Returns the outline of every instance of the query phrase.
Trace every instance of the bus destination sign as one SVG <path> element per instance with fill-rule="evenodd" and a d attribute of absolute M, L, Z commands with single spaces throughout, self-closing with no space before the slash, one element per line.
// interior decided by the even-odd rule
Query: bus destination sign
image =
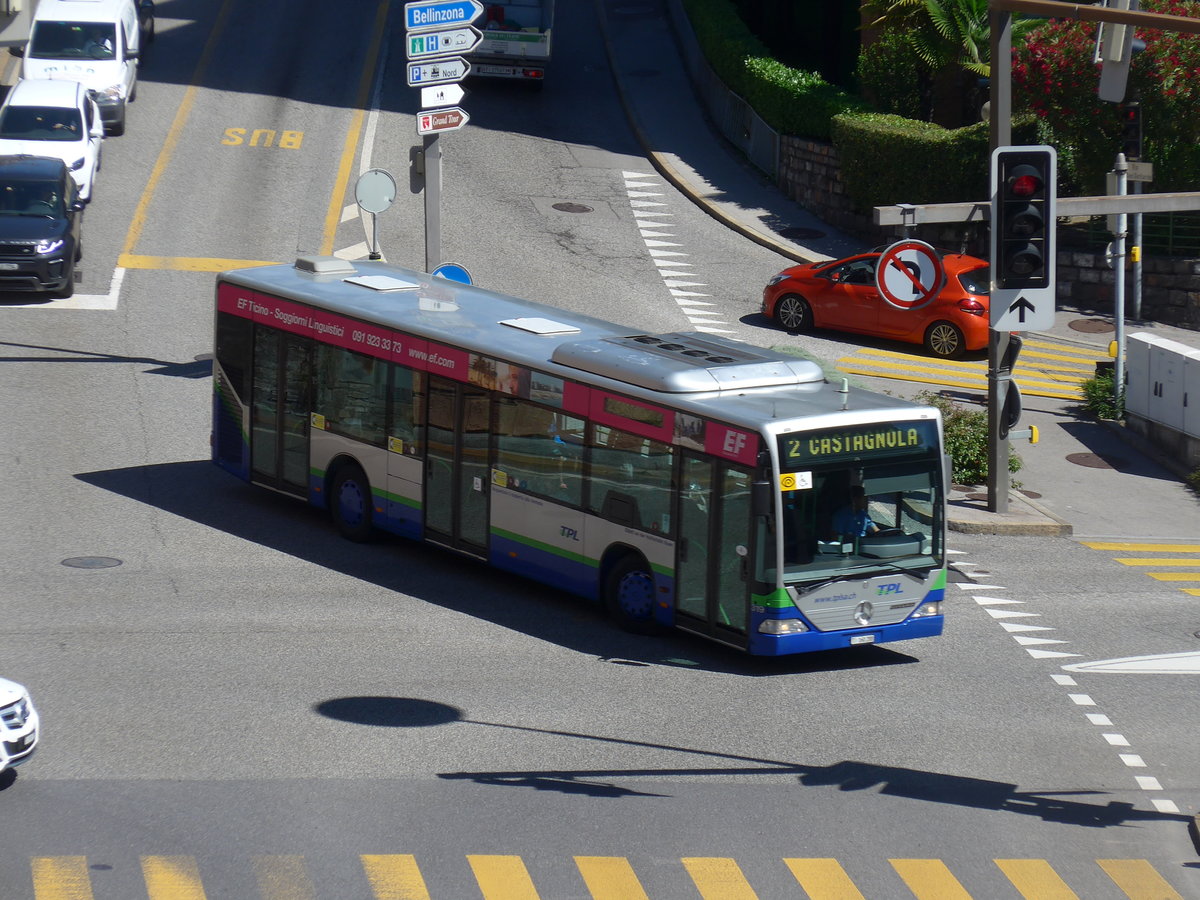
<path fill-rule="evenodd" d="M 785 434 L 778 437 L 781 467 L 785 470 L 852 458 L 921 454 L 930 451 L 937 446 L 937 428 L 934 419 L 906 422 L 892 422 L 794 434 Z"/>

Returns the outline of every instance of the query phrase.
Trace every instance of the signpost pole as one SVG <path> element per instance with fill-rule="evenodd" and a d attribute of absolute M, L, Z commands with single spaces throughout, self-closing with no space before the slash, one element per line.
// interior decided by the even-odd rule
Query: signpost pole
<path fill-rule="evenodd" d="M 1008 459 L 1009 445 L 1007 436 L 1001 438 L 1001 423 L 1011 373 L 1003 368 L 1009 341 L 1009 332 L 989 329 L 988 358 L 988 509 L 1002 514 L 1008 511 L 1009 487 Z M 990 13 L 991 70 L 989 108 L 990 142 L 991 150 L 1011 144 L 1011 13 L 993 8 Z M 991 259 L 993 288 L 997 282 L 997 259 Z M 991 221 L 990 228 L 997 228 L 997 222 Z"/>
<path fill-rule="evenodd" d="M 1123 212 L 1116 215 L 1116 230 L 1113 245 L 1114 291 L 1114 315 L 1116 354 L 1114 368 L 1113 403 L 1119 403 L 1124 383 L 1125 325 L 1125 252 L 1128 223 L 1128 215 Z M 1127 179 L 1128 165 L 1124 153 L 1118 153 L 1115 166 L 1117 195 L 1124 196 L 1127 192 Z"/>
<path fill-rule="evenodd" d="M 441 264 L 441 205 L 442 159 L 439 136 L 435 133 L 423 135 L 425 168 L 425 270 L 430 273 Z"/>

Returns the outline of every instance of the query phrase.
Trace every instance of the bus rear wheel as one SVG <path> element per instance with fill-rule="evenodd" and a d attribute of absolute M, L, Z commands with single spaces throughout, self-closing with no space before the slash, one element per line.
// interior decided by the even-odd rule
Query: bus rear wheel
<path fill-rule="evenodd" d="M 371 492 L 366 476 L 357 465 L 348 465 L 341 468 L 333 479 L 329 501 L 330 510 L 335 528 L 345 538 L 358 542 L 364 542 L 370 539 L 373 529 Z"/>
<path fill-rule="evenodd" d="M 654 614 L 656 588 L 653 576 L 644 561 L 640 557 L 629 555 L 619 561 L 608 575 L 605 588 L 605 603 L 609 613 L 623 630 L 640 634 L 652 633 L 657 629 Z"/>

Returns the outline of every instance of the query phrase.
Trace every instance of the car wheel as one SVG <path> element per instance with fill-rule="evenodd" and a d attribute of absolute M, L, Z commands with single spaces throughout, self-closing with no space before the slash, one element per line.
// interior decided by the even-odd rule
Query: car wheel
<path fill-rule="evenodd" d="M 80 261 L 82 258 L 82 240 L 77 238 L 75 251 L 74 258 L 76 262 Z"/>
<path fill-rule="evenodd" d="M 774 310 L 775 319 L 782 328 L 790 332 L 805 332 L 811 330 L 813 324 L 811 307 L 805 299 L 798 295 L 788 294 L 778 300 Z"/>
<path fill-rule="evenodd" d="M 357 465 L 346 465 L 339 470 L 333 480 L 329 501 L 331 514 L 335 528 L 343 537 L 361 543 L 370 539 L 373 530 L 371 492 L 366 476 Z"/>
<path fill-rule="evenodd" d="M 75 289 L 76 272 L 74 262 L 68 264 L 68 275 L 67 279 L 61 288 L 52 295 L 57 299 L 66 299 L 73 296 Z"/>
<path fill-rule="evenodd" d="M 108 134 L 111 136 L 121 136 L 125 133 L 126 123 L 125 113 L 123 109 L 120 118 L 112 123 L 108 130 Z"/>
<path fill-rule="evenodd" d="M 965 351 L 965 340 L 962 331 L 953 323 L 946 321 L 938 321 L 929 327 L 925 335 L 924 346 L 931 355 L 944 359 L 959 359 Z"/>
<path fill-rule="evenodd" d="M 626 631 L 641 634 L 649 634 L 656 630 L 654 611 L 656 589 L 653 577 L 644 561 L 638 556 L 630 554 L 622 558 L 609 573 L 605 587 L 605 605 L 611 617 Z"/>

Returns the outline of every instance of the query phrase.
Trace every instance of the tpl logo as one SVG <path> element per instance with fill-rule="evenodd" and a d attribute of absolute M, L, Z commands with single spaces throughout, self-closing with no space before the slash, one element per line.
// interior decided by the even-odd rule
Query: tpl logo
<path fill-rule="evenodd" d="M 580 541 L 577 530 L 564 525 L 560 527 L 560 536 L 569 540 L 577 542 Z"/>
<path fill-rule="evenodd" d="M 903 593 L 903 587 L 901 583 L 891 583 L 878 586 L 876 592 L 878 596 L 898 595 Z"/>

